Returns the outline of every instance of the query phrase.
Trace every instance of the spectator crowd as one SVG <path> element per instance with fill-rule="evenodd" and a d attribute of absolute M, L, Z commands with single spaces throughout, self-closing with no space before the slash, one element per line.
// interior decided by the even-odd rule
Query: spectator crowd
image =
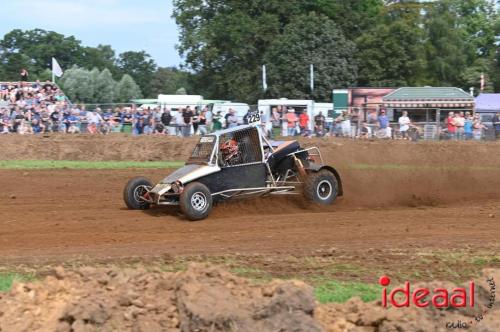
<path fill-rule="evenodd" d="M 98 107 L 87 110 L 86 105 L 72 105 L 62 91 L 54 84 L 49 81 L 43 82 L 27 82 L 27 78 L 17 83 L 0 83 L 0 134 L 16 133 L 21 134 L 38 134 L 52 132 L 74 134 L 78 133 L 103 134 L 114 132 L 124 132 L 136 135 L 165 135 L 190 136 L 196 134 L 205 134 L 213 131 L 248 123 L 251 115 L 249 110 L 244 116 L 238 115 L 234 109 L 229 108 L 223 115 L 221 111 L 213 112 L 207 107 L 187 107 L 172 111 L 168 108 L 152 107 L 141 108 L 134 105 L 103 110 Z M 311 120 L 306 110 L 278 106 L 272 108 L 270 114 L 260 113 L 260 120 L 265 131 L 269 137 L 284 136 L 319 136 L 354 137 L 362 139 L 379 138 L 392 138 L 413 139 L 419 135 L 422 128 L 413 123 L 406 111 L 402 112 L 396 124 L 391 124 L 385 110 L 367 112 L 361 122 L 360 114 L 345 111 L 335 117 L 319 112 Z M 450 112 L 442 130 L 446 138 L 459 140 L 482 139 L 486 128 L 478 114 L 474 115 L 468 112 Z M 492 125 L 498 139 L 500 135 L 500 112 L 493 117 Z"/>

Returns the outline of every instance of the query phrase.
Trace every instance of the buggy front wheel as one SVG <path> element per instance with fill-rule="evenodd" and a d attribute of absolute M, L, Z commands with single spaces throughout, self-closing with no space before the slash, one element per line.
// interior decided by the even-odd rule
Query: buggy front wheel
<path fill-rule="evenodd" d="M 184 189 L 180 196 L 179 201 L 181 210 L 188 220 L 193 221 L 201 220 L 206 218 L 212 210 L 212 196 L 210 190 L 203 184 L 198 182 L 194 182 L 187 185 Z"/>
<path fill-rule="evenodd" d="M 144 196 L 150 191 L 152 187 L 152 183 L 147 179 L 143 177 L 137 177 L 130 180 L 125 187 L 123 193 L 123 198 L 127 207 L 132 210 L 145 210 L 150 208 L 150 204 L 144 200 Z"/>

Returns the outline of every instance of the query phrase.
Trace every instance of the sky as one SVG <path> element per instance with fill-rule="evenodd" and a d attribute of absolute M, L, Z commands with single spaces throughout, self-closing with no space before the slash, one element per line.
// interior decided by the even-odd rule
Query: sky
<path fill-rule="evenodd" d="M 24 30 L 38 28 L 51 31 L 55 31 L 66 36 L 73 35 L 77 39 L 82 41 L 82 45 L 95 47 L 99 44 L 110 44 L 117 54 L 127 51 L 137 51 L 144 50 L 149 53 L 159 66 L 178 66 L 182 61 L 175 47 L 178 42 L 178 32 L 175 20 L 171 18 L 173 9 L 172 0 L 13 0 L 1 2 L 0 37 L 14 29 L 20 29 Z"/>

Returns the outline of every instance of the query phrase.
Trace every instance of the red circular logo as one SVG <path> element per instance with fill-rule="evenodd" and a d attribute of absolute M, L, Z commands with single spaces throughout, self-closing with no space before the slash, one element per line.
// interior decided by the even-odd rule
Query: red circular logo
<path fill-rule="evenodd" d="M 383 286 L 388 286 L 390 283 L 390 278 L 386 276 L 381 276 L 379 279 L 379 284 Z"/>

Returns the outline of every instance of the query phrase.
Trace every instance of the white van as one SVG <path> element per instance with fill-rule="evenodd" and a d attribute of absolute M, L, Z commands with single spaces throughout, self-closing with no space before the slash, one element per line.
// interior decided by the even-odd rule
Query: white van
<path fill-rule="evenodd" d="M 196 106 L 200 106 L 203 101 L 203 97 L 200 95 L 167 95 L 159 94 L 157 101 L 159 106 L 163 109 L 168 108 L 173 111 L 177 111 L 178 109 L 185 108 L 189 106 L 194 109 Z"/>
<path fill-rule="evenodd" d="M 229 109 L 233 109 L 235 111 L 236 115 L 238 118 L 239 123 L 243 124 L 244 120 L 243 119 L 244 117 L 250 109 L 249 105 L 245 103 L 222 102 L 217 102 L 215 103 L 210 103 L 206 105 L 208 108 L 212 110 L 212 114 L 216 114 L 217 112 L 221 112 L 222 117 L 226 117 L 225 116 L 229 111 Z"/>
<path fill-rule="evenodd" d="M 321 111 L 327 122 L 333 122 L 333 118 L 328 116 L 333 113 L 333 103 L 317 103 L 312 100 L 291 100 L 284 98 L 279 99 L 274 99 L 258 100 L 258 108 L 261 113 L 262 111 L 269 120 L 273 108 L 280 106 L 287 108 L 292 108 L 298 113 L 306 111 L 310 119 L 309 124 L 309 129 L 313 131 L 314 125 L 314 118 Z M 287 131 L 283 129 L 282 135 L 287 137 Z"/>

